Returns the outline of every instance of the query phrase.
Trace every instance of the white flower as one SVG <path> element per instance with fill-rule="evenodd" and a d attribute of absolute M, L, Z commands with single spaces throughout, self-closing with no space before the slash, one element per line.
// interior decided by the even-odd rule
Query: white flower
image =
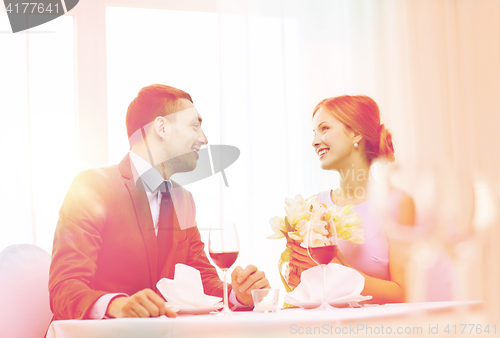
<path fill-rule="evenodd" d="M 316 246 L 327 241 L 330 234 L 327 228 L 328 223 L 319 219 L 314 219 L 314 218 L 302 224 L 304 225 L 297 230 L 303 242 L 308 243 L 313 243 L 313 246 Z"/>
<path fill-rule="evenodd" d="M 286 215 L 285 219 L 276 216 L 269 221 L 274 234 L 267 238 L 281 238 L 285 237 L 293 239 L 299 242 L 307 242 L 307 236 L 308 228 L 311 227 L 313 232 L 309 241 L 313 246 L 322 245 L 328 242 L 336 230 L 338 238 L 355 243 L 364 243 L 364 229 L 361 225 L 363 220 L 356 213 L 351 205 L 342 208 L 334 206 L 328 209 L 325 204 L 321 203 L 317 196 L 312 196 L 305 201 L 300 194 L 292 198 L 285 198 L 285 207 Z"/>
<path fill-rule="evenodd" d="M 305 200 L 304 200 L 300 194 L 295 196 L 294 200 L 287 198 L 285 200 L 285 209 L 289 223 L 292 225 L 298 222 L 302 219 L 310 219 L 310 214 L 309 207 Z"/>
<path fill-rule="evenodd" d="M 305 201 L 307 205 L 308 210 L 310 210 L 314 207 L 321 205 L 319 198 L 318 199 L 317 195 L 314 195 L 310 197 Z"/>
<path fill-rule="evenodd" d="M 304 237 L 303 242 L 306 248 L 307 247 L 315 247 L 327 245 L 330 242 L 327 236 L 322 234 L 315 231 L 311 231 L 305 236 Z"/>
<path fill-rule="evenodd" d="M 275 216 L 276 217 L 271 218 L 269 222 L 272 230 L 276 233 L 267 237 L 269 239 L 277 239 L 285 237 L 284 233 L 287 230 L 283 218 Z"/>
<path fill-rule="evenodd" d="M 325 227 L 329 224 L 327 222 L 320 220 L 319 220 L 314 219 L 310 221 L 310 223 L 312 226 L 312 230 L 316 233 L 326 236 L 329 235 L 328 229 Z"/>
<path fill-rule="evenodd" d="M 364 242 L 364 228 L 360 225 L 362 224 L 362 220 L 353 209 L 351 204 L 342 208 L 336 208 L 332 213 L 332 219 L 334 220 L 338 238 L 355 243 L 360 244 Z"/>
<path fill-rule="evenodd" d="M 307 232 L 307 230 L 309 222 L 307 219 L 301 219 L 299 222 L 294 225 L 294 231 L 288 233 L 288 234 L 291 238 L 300 242 L 302 242 L 303 238 Z"/>
<path fill-rule="evenodd" d="M 312 213 L 312 218 L 314 219 L 321 220 L 325 220 L 326 222 L 326 217 L 328 213 L 328 210 L 324 204 L 319 204 L 318 202 L 318 204 L 313 206 Z"/>

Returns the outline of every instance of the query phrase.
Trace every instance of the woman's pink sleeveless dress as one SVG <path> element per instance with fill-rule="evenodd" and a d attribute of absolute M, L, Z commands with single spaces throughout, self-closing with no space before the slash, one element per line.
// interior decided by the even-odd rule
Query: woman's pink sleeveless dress
<path fill-rule="evenodd" d="M 339 248 L 344 257 L 353 268 L 373 277 L 385 280 L 390 280 L 389 261 L 389 247 L 387 238 L 384 231 L 381 219 L 372 215 L 374 204 L 374 198 L 353 207 L 357 214 L 364 220 L 362 224 L 365 230 L 364 237 L 365 240 L 363 244 L 355 244 L 347 241 L 339 240 Z M 390 204 L 389 208 L 390 216 L 397 219 L 398 214 L 398 202 L 403 192 L 396 189 L 390 196 Z M 318 193 L 318 197 L 321 203 L 325 203 L 329 207 L 334 205 L 331 199 L 331 190 Z"/>
<path fill-rule="evenodd" d="M 375 197 L 363 203 L 352 207 L 362 219 L 362 224 L 365 230 L 364 237 L 365 240 L 363 244 L 356 244 L 339 239 L 339 248 L 344 257 L 351 266 L 357 270 L 373 277 L 385 280 L 390 280 L 389 259 L 389 247 L 387 238 L 384 231 L 381 218 L 374 214 L 376 200 Z M 447 301 L 453 299 L 453 289 L 457 278 L 455 269 L 451 260 L 447 255 L 443 254 L 438 256 L 434 265 L 429 267 L 423 282 L 426 284 L 426 290 L 425 301 Z M 398 220 L 400 215 L 399 203 L 404 192 L 400 190 L 395 190 L 390 194 L 389 201 L 389 216 L 394 220 Z M 317 195 L 320 201 L 330 207 L 334 205 L 331 199 L 331 190 L 321 192 Z"/>

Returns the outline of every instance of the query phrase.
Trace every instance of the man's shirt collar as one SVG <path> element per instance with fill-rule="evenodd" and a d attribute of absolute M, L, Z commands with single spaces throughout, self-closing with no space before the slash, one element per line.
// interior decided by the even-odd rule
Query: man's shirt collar
<path fill-rule="evenodd" d="M 146 188 L 151 192 L 155 192 L 164 181 L 162 176 L 156 169 L 151 166 L 151 164 L 138 155 L 131 151 L 129 151 L 129 154 L 132 165 L 134 166 L 137 173 L 138 177 L 134 177 L 135 181 L 140 178 L 143 182 Z M 172 184 L 171 180 L 167 180 L 168 187 L 172 189 Z"/>

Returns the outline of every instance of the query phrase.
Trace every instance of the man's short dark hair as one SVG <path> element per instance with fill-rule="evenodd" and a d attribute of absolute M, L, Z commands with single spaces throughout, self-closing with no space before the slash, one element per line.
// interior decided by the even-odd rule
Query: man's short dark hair
<path fill-rule="evenodd" d="M 156 117 L 161 116 L 165 116 L 173 113 L 178 110 L 178 100 L 183 98 L 193 102 L 192 98 L 188 93 L 176 88 L 159 84 L 154 84 L 141 89 L 137 96 L 130 104 L 127 111 L 126 119 L 127 133 L 130 141 L 131 137 L 137 130 L 155 120 Z"/>

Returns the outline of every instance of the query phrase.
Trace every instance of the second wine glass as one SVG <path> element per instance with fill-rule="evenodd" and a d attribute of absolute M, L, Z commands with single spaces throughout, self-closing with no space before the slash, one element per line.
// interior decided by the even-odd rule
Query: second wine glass
<path fill-rule="evenodd" d="M 307 232 L 307 250 L 311 259 L 322 268 L 323 282 L 323 299 L 321 304 L 318 309 L 328 310 L 335 309 L 327 303 L 326 266 L 337 256 L 337 247 L 338 243 L 335 225 L 333 225 L 331 231 L 332 233 L 326 242 L 324 236 L 316 232 L 314 226 L 313 222 L 310 222 Z"/>
<path fill-rule="evenodd" d="M 239 253 L 239 243 L 238 236 L 235 224 L 231 223 L 224 223 L 213 226 L 211 226 L 209 234 L 209 253 L 212 260 L 223 272 L 223 286 L 224 308 L 220 313 L 226 315 L 232 313 L 228 305 L 227 271 L 235 262 Z"/>

